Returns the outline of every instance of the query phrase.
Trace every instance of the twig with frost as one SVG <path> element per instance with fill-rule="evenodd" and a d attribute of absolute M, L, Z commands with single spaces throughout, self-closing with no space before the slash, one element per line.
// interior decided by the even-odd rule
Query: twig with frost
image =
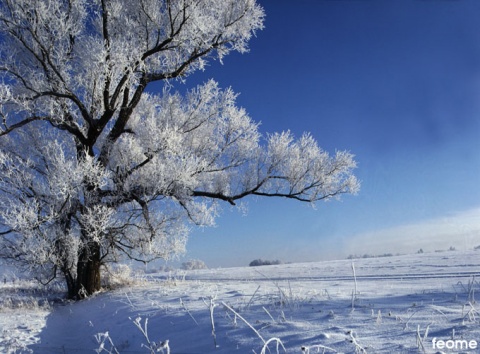
<path fill-rule="evenodd" d="M 335 353 L 337 353 L 338 352 L 334 349 L 326 346 L 321 345 L 317 344 L 319 345 L 305 346 L 303 346 L 301 347 L 302 353 L 309 354 L 310 354 L 310 350 L 317 349 L 317 352 L 319 349 L 323 349 L 323 352 L 325 352 L 325 350 L 331 351 Z"/>
<path fill-rule="evenodd" d="M 355 290 L 352 290 L 351 303 L 351 312 L 353 313 L 355 310 L 355 303 L 356 297 L 354 291 Z"/>
<path fill-rule="evenodd" d="M 141 323 L 142 319 L 141 317 L 137 317 L 134 321 L 130 318 L 134 324 L 142 333 L 147 342 L 147 344 L 142 343 L 142 347 L 149 349 L 151 354 L 155 354 L 155 352 L 160 352 L 166 354 L 170 354 L 169 340 L 161 341 L 157 343 L 153 341 L 150 341 L 148 334 L 148 318 L 145 319 L 145 322 L 143 328 Z"/>
<path fill-rule="evenodd" d="M 287 352 L 285 347 L 280 339 L 273 337 L 275 338 L 270 338 L 264 345 L 261 350 L 260 354 L 266 354 L 267 349 L 268 350 L 270 354 L 270 349 L 269 351 L 268 347 L 271 342 L 276 342 L 276 350 L 277 354 L 279 354 L 279 350 L 280 346 L 282 347 L 285 353 Z"/>
<path fill-rule="evenodd" d="M 128 304 L 133 310 L 135 307 L 135 306 L 128 295 L 127 292 L 125 292 L 125 296 L 128 302 Z"/>
<path fill-rule="evenodd" d="M 416 312 L 413 312 L 406 322 L 404 328 L 404 330 L 408 329 L 408 324 L 411 319 L 418 311 L 414 311 Z"/>
<path fill-rule="evenodd" d="M 349 331 L 348 333 L 350 336 L 350 342 L 354 344 L 355 346 L 355 353 L 367 353 L 367 351 L 358 343 L 356 338 L 354 337 L 353 332 L 354 331 Z"/>
<path fill-rule="evenodd" d="M 108 353 L 109 354 L 119 354 L 119 353 L 114 344 L 110 336 L 108 331 L 104 333 L 98 333 L 94 336 L 96 340 L 99 345 L 99 348 L 94 351 L 98 354 L 104 352 Z M 109 349 L 106 348 L 106 345 L 109 346 Z"/>
<path fill-rule="evenodd" d="M 222 300 L 222 305 L 233 313 L 234 313 L 236 317 L 240 318 L 248 327 L 252 329 L 257 336 L 261 339 L 264 344 L 267 342 L 264 339 L 256 329 L 245 319 L 240 315 L 232 308 L 224 302 Z"/>
<path fill-rule="evenodd" d="M 443 312 L 439 309 L 435 307 L 432 309 L 438 312 L 445 317 L 446 320 L 448 320 L 448 316 Z"/>
<path fill-rule="evenodd" d="M 289 299 L 291 300 L 295 300 L 295 295 L 294 297 L 293 292 L 290 281 L 289 279 L 287 282 L 288 283 L 289 293 Z"/>
<path fill-rule="evenodd" d="M 475 314 L 479 314 L 471 302 L 468 302 L 465 306 L 464 304 L 462 310 L 462 323 L 464 323 L 467 316 L 468 316 L 470 322 L 475 322 L 476 320 Z M 466 305 L 470 305 L 470 310 L 463 316 L 464 311 Z"/>
<path fill-rule="evenodd" d="M 359 293 L 357 291 L 357 281 L 355 267 L 353 260 L 351 264 L 351 265 L 353 273 L 354 281 L 354 290 L 355 294 Z"/>
<path fill-rule="evenodd" d="M 262 340 L 263 344 L 262 350 L 261 350 L 260 354 L 266 354 L 267 349 L 270 353 L 270 349 L 268 347 L 271 342 L 276 342 L 276 350 L 277 354 L 279 354 L 280 345 L 286 353 L 286 349 L 284 346 L 282 342 L 279 338 L 271 338 L 267 341 L 264 340 L 264 339 L 256 329 L 245 319 L 229 306 L 224 302 L 222 302 L 222 305 L 226 308 L 232 312 L 239 318 L 249 327 L 253 330 L 258 337 Z"/>
<path fill-rule="evenodd" d="M 421 336 L 420 331 L 420 325 L 417 326 L 417 330 L 416 337 L 417 347 L 422 350 L 423 353 L 426 353 L 426 348 L 425 350 L 424 342 L 426 341 L 428 334 L 430 324 L 428 325 L 427 326 L 425 332 L 423 336 Z"/>
<path fill-rule="evenodd" d="M 212 330 L 212 334 L 214 341 L 214 347 L 217 348 L 216 336 L 214 318 L 214 308 L 216 307 L 215 300 L 216 297 L 212 297 L 210 300 L 209 311 L 210 309 L 210 315 Z"/>
<path fill-rule="evenodd" d="M 357 289 L 357 281 L 355 267 L 354 263 L 352 260 L 351 266 L 353 274 L 354 282 L 354 289 L 352 292 L 352 312 L 355 310 L 354 305 L 355 307 L 355 302 L 357 299 L 358 292 Z"/>
<path fill-rule="evenodd" d="M 163 354 L 170 354 L 169 340 L 165 340 L 165 341 L 159 343 L 155 348 L 157 352 L 161 352 Z M 154 342 L 153 344 L 155 344 Z M 164 351 L 165 349 L 165 353 Z"/>
<path fill-rule="evenodd" d="M 261 286 L 259 285 L 251 297 L 245 308 L 247 308 L 248 309 L 253 301 L 253 300 L 255 296 L 259 290 Z"/>
<path fill-rule="evenodd" d="M 460 280 L 457 284 L 457 285 L 461 285 L 464 290 L 468 295 L 467 301 L 473 303 L 475 303 L 475 284 L 479 284 L 478 283 L 475 279 L 475 275 L 473 275 L 471 279 L 468 280 L 468 283 L 466 287 Z"/>
<path fill-rule="evenodd" d="M 182 306 L 188 314 L 190 316 L 197 326 L 199 325 L 198 323 L 187 307 L 183 301 L 182 297 L 181 299 L 180 297 L 180 302 Z"/>
<path fill-rule="evenodd" d="M 266 308 L 262 306 L 262 308 L 267 314 L 271 319 L 273 322 L 276 322 L 270 313 Z"/>
<path fill-rule="evenodd" d="M 278 282 L 274 281 L 273 280 L 257 270 L 254 271 L 256 272 L 268 280 L 272 281 L 272 282 L 277 288 L 279 292 L 280 300 L 280 304 L 282 307 L 285 303 L 292 311 L 292 307 L 291 300 L 293 300 L 293 298 L 289 298 L 289 297 L 284 291 L 278 284 Z M 290 291 L 291 296 L 292 296 L 292 292 Z"/>

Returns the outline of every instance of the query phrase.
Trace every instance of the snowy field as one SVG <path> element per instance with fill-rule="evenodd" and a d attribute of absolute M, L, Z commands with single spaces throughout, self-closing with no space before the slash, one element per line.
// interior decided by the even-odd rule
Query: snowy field
<path fill-rule="evenodd" d="M 157 352 L 177 354 L 216 353 L 220 354 L 235 353 L 441 353 L 478 352 L 474 347 L 480 340 L 480 307 L 476 302 L 480 276 L 480 251 L 450 251 L 446 252 L 378 258 L 269 266 L 190 271 L 185 273 L 149 275 L 132 286 L 98 294 L 81 302 L 50 302 L 37 292 L 33 284 L 18 281 L 1 285 L 0 329 L 1 333 L 0 353 L 96 353 L 150 353 L 147 340 L 140 328 L 147 331 L 152 349 L 155 343 L 168 340 L 168 347 Z"/>

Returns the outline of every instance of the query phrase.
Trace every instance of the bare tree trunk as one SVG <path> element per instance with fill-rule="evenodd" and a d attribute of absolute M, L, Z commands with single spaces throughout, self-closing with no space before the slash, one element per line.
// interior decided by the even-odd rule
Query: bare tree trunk
<path fill-rule="evenodd" d="M 64 274 L 67 287 L 67 299 L 74 299 L 76 296 L 76 283 L 75 279 L 72 275 L 70 271 L 65 271 Z"/>
<path fill-rule="evenodd" d="M 95 292 L 100 290 L 101 286 L 100 275 L 100 268 L 101 264 L 100 255 L 100 245 L 95 242 L 89 242 L 85 248 L 84 248 L 79 256 L 77 267 L 77 278 L 74 297 L 79 298 L 83 298 L 91 295 Z"/>

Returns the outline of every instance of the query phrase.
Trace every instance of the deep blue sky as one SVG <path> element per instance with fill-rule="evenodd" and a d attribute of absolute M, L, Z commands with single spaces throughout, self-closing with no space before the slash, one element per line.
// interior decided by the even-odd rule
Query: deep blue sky
<path fill-rule="evenodd" d="M 190 87 L 211 78 L 239 93 L 238 104 L 246 109 L 254 120 L 261 121 L 261 133 L 291 129 L 298 137 L 305 131 L 312 133 L 322 148 L 332 153 L 336 150 L 348 150 L 356 155 L 358 163 L 357 175 L 362 182 L 360 195 L 317 205 L 316 211 L 302 203 L 279 199 L 248 199 L 248 215 L 233 211 L 226 205 L 217 227 L 194 231 L 189 241 L 187 258 L 200 258 L 212 267 L 246 265 L 255 258 L 278 259 L 285 261 L 310 261 L 344 257 L 353 253 L 381 253 L 414 252 L 421 247 L 426 250 L 445 249 L 449 244 L 459 249 L 480 245 L 480 0 L 259 0 L 266 13 L 265 27 L 250 43 L 250 54 L 230 54 L 221 65 L 213 62 L 206 71 L 189 77 L 186 83 Z"/>

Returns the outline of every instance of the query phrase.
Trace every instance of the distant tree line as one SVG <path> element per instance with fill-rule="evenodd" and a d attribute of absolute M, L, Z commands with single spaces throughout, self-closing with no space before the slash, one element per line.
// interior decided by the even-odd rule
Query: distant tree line
<path fill-rule="evenodd" d="M 368 254 L 360 255 L 352 254 L 347 257 L 347 259 L 352 259 L 369 258 L 376 258 L 387 257 L 391 257 L 395 255 L 391 253 L 386 253 L 384 254 L 378 255 L 374 255 Z M 397 255 L 399 255 L 398 253 Z"/>
<path fill-rule="evenodd" d="M 283 263 L 282 261 L 278 260 L 267 260 L 257 259 L 250 262 L 249 266 L 253 267 L 255 266 L 274 265 L 278 265 Z"/>

